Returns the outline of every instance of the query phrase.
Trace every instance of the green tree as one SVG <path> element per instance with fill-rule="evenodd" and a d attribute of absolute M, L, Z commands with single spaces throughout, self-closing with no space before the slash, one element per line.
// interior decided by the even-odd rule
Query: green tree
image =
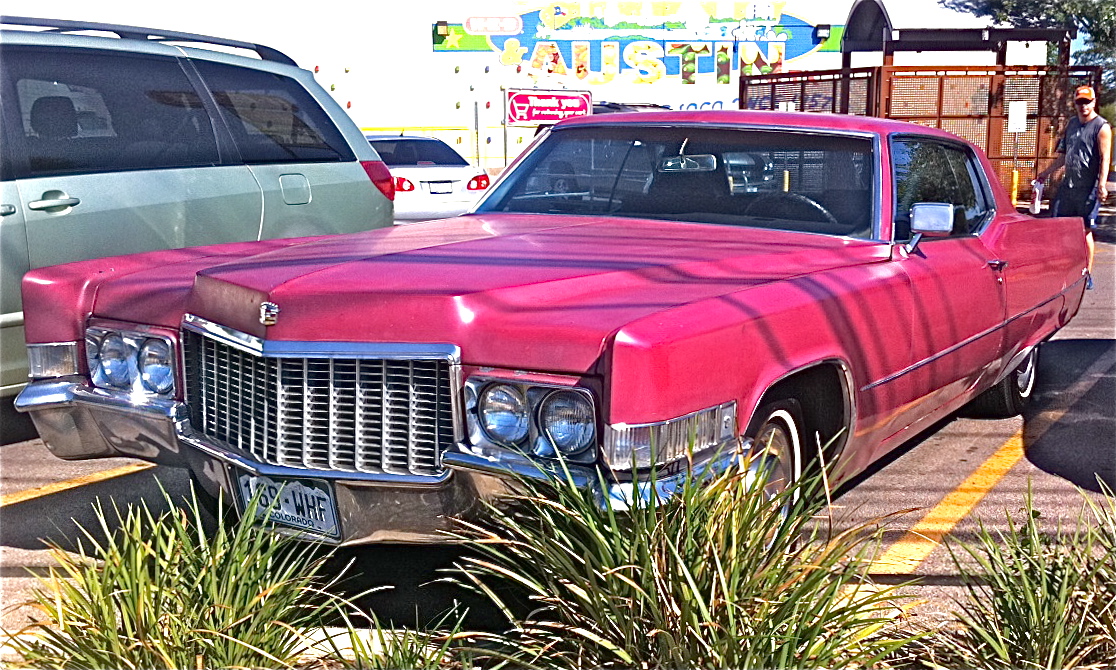
<path fill-rule="evenodd" d="M 1041 28 L 1076 27 L 1085 39 L 1084 49 L 1073 54 L 1074 62 L 1080 65 L 1096 65 L 1102 68 L 1102 86 L 1098 93 L 1100 106 L 1116 103 L 1116 3 L 1111 0 L 939 0 L 939 5 L 953 10 L 990 18 L 996 22 L 1022 28 Z"/>

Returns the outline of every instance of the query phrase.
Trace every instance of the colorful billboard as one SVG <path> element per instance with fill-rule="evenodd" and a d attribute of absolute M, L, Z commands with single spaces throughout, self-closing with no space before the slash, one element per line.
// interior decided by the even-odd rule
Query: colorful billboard
<path fill-rule="evenodd" d="M 500 64 L 541 83 L 574 89 L 612 84 L 656 84 L 660 83 L 736 85 L 738 73 L 755 74 L 793 69 L 795 60 L 814 52 L 839 50 L 841 26 L 826 26 L 824 30 L 784 11 L 786 0 L 772 2 L 583 0 L 579 2 L 551 2 L 517 15 L 471 17 L 461 23 L 448 23 L 432 26 L 436 53 L 489 52 L 498 57 Z"/>

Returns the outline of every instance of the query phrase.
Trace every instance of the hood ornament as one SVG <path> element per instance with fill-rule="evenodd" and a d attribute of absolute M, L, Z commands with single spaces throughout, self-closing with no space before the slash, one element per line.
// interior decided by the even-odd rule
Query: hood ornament
<path fill-rule="evenodd" d="M 269 301 L 265 301 L 260 304 L 259 311 L 259 321 L 262 325 L 269 326 L 273 326 L 277 324 L 278 316 L 280 309 L 277 304 Z"/>

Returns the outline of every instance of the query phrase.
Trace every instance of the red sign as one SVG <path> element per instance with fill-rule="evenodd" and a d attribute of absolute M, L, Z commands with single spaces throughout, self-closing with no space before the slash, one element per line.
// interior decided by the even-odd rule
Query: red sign
<path fill-rule="evenodd" d="M 548 90 L 524 89 L 507 91 L 506 105 L 507 125 L 536 125 L 542 123 L 553 123 L 567 118 L 592 114 L 592 99 L 590 91 Z"/>

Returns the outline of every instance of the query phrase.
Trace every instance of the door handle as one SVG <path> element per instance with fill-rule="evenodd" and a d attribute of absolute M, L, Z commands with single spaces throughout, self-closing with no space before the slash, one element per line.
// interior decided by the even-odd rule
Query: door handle
<path fill-rule="evenodd" d="M 0 204 L 0 216 L 8 216 L 13 214 L 17 211 L 15 206 L 8 204 Z"/>
<path fill-rule="evenodd" d="M 989 260 L 987 263 L 990 268 L 997 272 L 1001 271 L 1008 265 L 1008 261 L 997 259 Z"/>
<path fill-rule="evenodd" d="M 72 207 L 80 204 L 80 199 L 73 197 L 58 197 L 33 201 L 29 202 L 27 207 L 32 210 L 44 210 L 57 208 Z"/>

